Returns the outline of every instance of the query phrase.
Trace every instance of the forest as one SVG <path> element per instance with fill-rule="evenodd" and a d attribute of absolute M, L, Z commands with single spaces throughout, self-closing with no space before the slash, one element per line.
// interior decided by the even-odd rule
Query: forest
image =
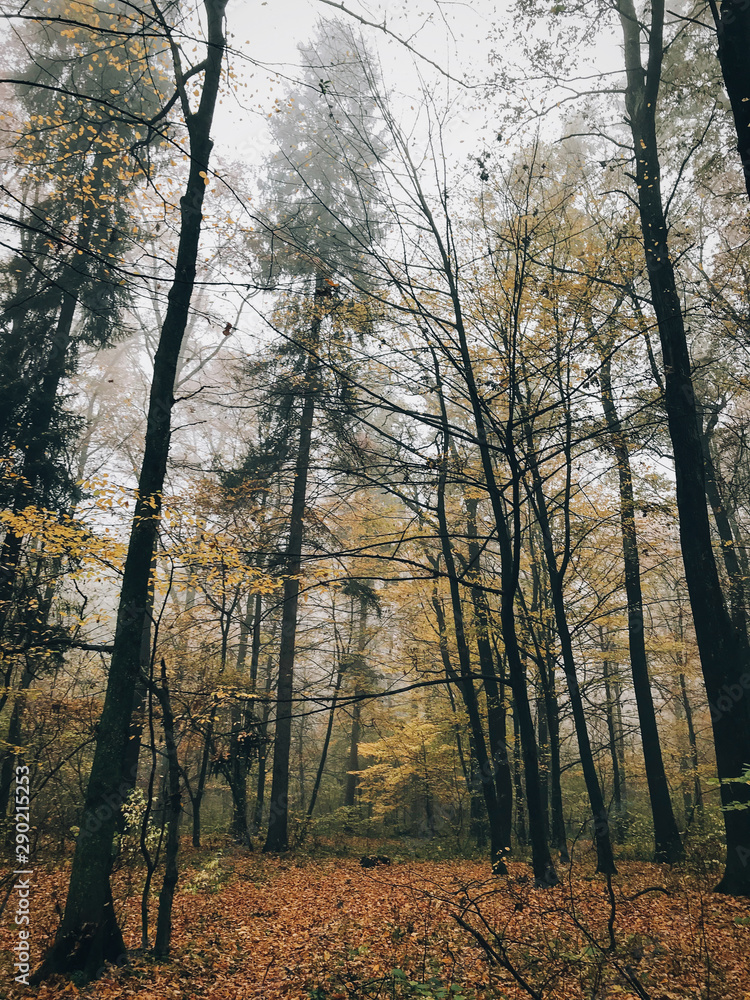
<path fill-rule="evenodd" d="M 0 996 L 362 1000 L 742 1000 L 750 997 L 750 12 L 746 0 L 586 0 L 407 4 L 327 0 L 0 0 L 4 62 L 0 75 Z"/>

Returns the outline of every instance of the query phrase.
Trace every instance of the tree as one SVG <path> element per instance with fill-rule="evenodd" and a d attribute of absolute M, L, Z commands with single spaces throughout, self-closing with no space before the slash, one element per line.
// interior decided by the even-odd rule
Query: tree
<path fill-rule="evenodd" d="M 674 457 L 682 555 L 706 690 L 712 710 L 712 720 L 727 842 L 726 870 L 716 890 L 742 895 L 750 894 L 750 873 L 744 853 L 750 840 L 750 787 L 741 779 L 750 758 L 750 702 L 748 682 L 750 675 L 750 652 L 746 635 L 736 628 L 727 611 L 713 551 L 706 499 L 706 483 L 697 403 L 694 390 L 684 319 L 678 289 L 661 191 L 661 169 L 657 131 L 657 111 L 664 52 L 664 4 L 659 0 L 652 2 L 645 65 L 641 53 L 642 27 L 631 0 L 619 0 L 618 8 L 623 37 L 627 81 L 625 99 L 634 152 L 638 203 L 649 282 L 662 350 L 664 374 L 664 400 Z"/>
<path fill-rule="evenodd" d="M 53 946 L 34 975 L 36 983 L 49 974 L 79 970 L 90 980 L 100 973 L 106 960 L 117 961 L 124 952 L 123 938 L 115 917 L 110 886 L 111 848 L 120 801 L 119 792 L 135 688 L 139 677 L 141 639 L 145 623 L 152 561 L 156 543 L 169 448 L 174 381 L 194 283 L 204 201 L 212 145 L 211 128 L 220 86 L 224 47 L 223 23 L 226 0 L 203 0 L 206 27 L 205 59 L 184 71 L 180 47 L 172 28 L 156 6 L 154 20 L 169 46 L 174 60 L 175 93 L 170 105 L 179 101 L 188 135 L 190 172 L 180 206 L 180 237 L 173 281 L 155 360 L 145 446 L 127 555 L 124 569 L 108 683 L 93 763 L 87 788 L 81 836 L 77 844 L 63 920 Z M 188 79 L 203 73 L 198 108 L 193 112 L 186 85 Z"/>
<path fill-rule="evenodd" d="M 376 225 L 371 204 L 374 197 L 371 174 L 380 147 L 371 123 L 372 103 L 367 96 L 369 67 L 349 28 L 337 22 L 320 30 L 320 38 L 310 46 L 302 48 L 302 80 L 299 95 L 289 98 L 288 109 L 272 119 L 272 131 L 279 149 L 269 170 L 264 192 L 269 205 L 262 227 L 261 247 L 266 283 L 275 284 L 281 275 L 301 283 L 311 300 L 307 332 L 295 328 L 293 341 L 306 358 L 303 380 L 296 392 L 303 398 L 297 433 L 294 481 L 286 553 L 270 816 L 265 851 L 282 851 L 288 847 L 288 800 L 295 648 L 306 499 L 315 416 L 321 388 L 324 323 L 335 309 L 341 282 L 348 281 L 357 289 L 367 282 L 361 266 L 363 254 L 375 237 Z"/>

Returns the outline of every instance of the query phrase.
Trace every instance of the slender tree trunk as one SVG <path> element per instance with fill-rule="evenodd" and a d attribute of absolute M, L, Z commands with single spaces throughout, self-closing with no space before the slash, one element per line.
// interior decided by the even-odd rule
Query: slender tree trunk
<path fill-rule="evenodd" d="M 550 796 L 549 781 L 550 767 L 549 728 L 547 720 L 546 705 L 543 694 L 536 697 L 536 709 L 540 770 L 540 779 L 543 802 L 548 829 L 551 829 L 549 804 Z"/>
<path fill-rule="evenodd" d="M 693 719 L 692 709 L 689 698 L 684 673 L 680 673 L 679 680 L 680 684 L 681 698 L 685 715 L 688 734 L 690 763 L 693 777 L 692 806 L 691 811 L 696 809 L 701 818 L 703 814 L 703 799 L 698 764 L 697 742 Z"/>
<path fill-rule="evenodd" d="M 459 678 L 451 663 L 448 646 L 444 612 L 436 588 L 433 593 L 432 604 L 435 611 L 438 628 L 440 654 L 446 678 L 448 682 L 447 689 L 452 713 L 454 717 L 454 732 L 459 760 L 467 787 L 471 792 L 471 786 L 462 737 L 462 726 L 456 717 L 457 713 L 455 698 L 453 692 L 453 686 L 459 684 Z"/>
<path fill-rule="evenodd" d="M 561 779 L 560 723 L 554 671 L 555 663 L 554 638 L 548 625 L 546 612 L 548 608 L 546 600 L 550 589 L 543 577 L 544 567 L 538 558 L 533 533 L 529 537 L 534 600 L 538 620 L 533 620 L 526 607 L 522 594 L 519 595 L 526 622 L 534 644 L 538 671 L 544 701 L 549 740 L 550 834 L 560 853 L 560 860 L 567 865 L 569 858 L 564 818 Z"/>
<path fill-rule="evenodd" d="M 356 802 L 356 794 L 358 786 L 359 759 L 358 750 L 360 735 L 360 703 L 356 700 L 352 707 L 352 721 L 350 733 L 350 743 L 347 764 L 347 771 L 345 784 L 344 807 L 353 808 Z M 355 691 L 355 698 L 363 694 L 358 687 Z"/>
<path fill-rule="evenodd" d="M 252 723 L 248 709 L 237 706 L 232 715 L 232 735 L 230 739 L 230 784 L 233 800 L 233 814 L 229 832 L 236 841 L 246 845 L 250 844 L 250 831 L 247 818 L 247 781 L 249 769 L 248 758 L 239 735 L 246 732 Z M 243 619 L 237 661 L 237 668 L 240 673 L 244 670 L 248 647 L 248 637 L 250 637 L 251 660 L 250 665 L 250 694 L 255 695 L 257 680 L 257 674 L 260 652 L 260 632 L 262 613 L 262 594 L 248 595 L 245 613 Z"/>
<path fill-rule="evenodd" d="M 191 156 L 189 177 L 181 204 L 181 224 L 174 279 L 168 298 L 168 306 L 154 363 L 145 446 L 133 523 L 124 569 L 110 671 L 94 758 L 87 788 L 81 831 L 77 841 L 64 916 L 53 946 L 32 978 L 36 984 L 50 974 L 80 971 L 87 980 L 99 976 L 106 960 L 117 962 L 125 953 L 123 938 L 115 918 L 110 887 L 111 854 L 117 814 L 121 804 L 122 765 L 130 732 L 130 717 L 140 665 L 140 649 L 147 609 L 152 559 L 155 550 L 169 447 L 175 374 L 194 285 L 204 197 L 211 146 L 210 132 L 220 84 L 224 48 L 223 21 L 226 0 L 204 0 L 208 35 L 206 62 L 198 110 L 186 120 Z"/>
<path fill-rule="evenodd" d="M 3 756 L 2 765 L 0 769 L 0 821 L 6 817 L 11 797 L 11 790 L 13 786 L 15 771 L 15 766 L 18 762 L 22 735 L 22 719 L 25 706 L 26 692 L 30 686 L 34 676 L 33 672 L 27 668 L 23 671 L 17 690 L 16 688 L 6 741 L 7 749 Z"/>
<path fill-rule="evenodd" d="M 266 771 L 268 748 L 267 738 L 269 717 L 271 708 L 269 700 L 272 687 L 272 662 L 270 656 L 267 665 L 266 679 L 264 693 L 265 699 L 259 736 L 258 763 L 258 771 L 256 785 L 256 793 L 253 826 L 253 834 L 256 835 L 260 832 L 262 824 L 265 799 Z"/>
<path fill-rule="evenodd" d="M 490 445 L 487 432 L 487 420 L 476 381 L 463 315 L 461 299 L 453 264 L 450 235 L 447 242 L 433 215 L 417 177 L 413 171 L 414 194 L 427 227 L 435 240 L 453 311 L 453 335 L 457 339 L 458 355 L 454 361 L 464 381 L 475 427 L 477 445 L 496 527 L 500 556 L 501 597 L 500 622 L 515 706 L 518 713 L 522 746 L 534 876 L 538 885 L 553 886 L 558 880 L 550 854 L 539 780 L 538 755 L 533 722 L 516 630 L 515 604 L 518 585 L 521 540 L 520 475 L 510 439 L 512 428 L 512 401 L 506 432 L 506 456 L 511 467 L 510 499 L 513 530 L 512 537 L 506 516 L 504 495 L 497 482 L 494 464 L 494 450 Z"/>
<path fill-rule="evenodd" d="M 161 687 L 156 689 L 162 712 L 168 770 L 168 779 L 169 791 L 166 808 L 167 835 L 165 853 L 165 870 L 159 899 L 154 951 L 155 956 L 159 958 L 167 958 L 169 953 L 172 929 L 172 907 L 179 875 L 177 861 L 179 846 L 179 821 L 182 808 L 179 764 L 175 736 L 174 716 L 172 711 L 166 672 L 166 664 L 162 658 L 161 665 Z"/>
<path fill-rule="evenodd" d="M 302 813 L 306 812 L 306 788 L 305 779 L 304 756 L 305 717 L 299 719 L 298 738 L 298 776 L 299 798 L 299 808 Z"/>
<path fill-rule="evenodd" d="M 191 797 L 192 815 L 192 847 L 198 850 L 201 846 L 201 810 L 207 782 L 211 755 L 214 745 L 214 731 L 218 702 L 215 695 L 213 697 L 207 727 L 201 734 L 203 738 L 203 747 L 201 753 L 200 765 L 194 793 Z"/>
<path fill-rule="evenodd" d="M 445 492 L 447 476 L 447 464 L 450 453 L 449 428 L 438 363 L 434 357 L 435 372 L 440 405 L 443 436 L 443 443 L 438 482 L 437 511 L 441 545 L 449 586 L 461 680 L 461 691 L 466 708 L 473 737 L 473 745 L 489 821 L 490 835 L 491 864 L 495 873 L 508 874 L 504 859 L 510 845 L 505 841 L 507 824 L 502 821 L 495 783 L 494 764 L 487 750 L 472 673 L 471 656 L 465 632 L 463 611 L 457 575 L 445 509 Z"/>
<path fill-rule="evenodd" d="M 480 670 L 483 677 L 487 701 L 487 717 L 489 744 L 493 763 L 501 833 L 506 850 L 510 852 L 512 820 L 513 785 L 506 740 L 506 727 L 505 686 L 502 680 L 498 681 L 490 638 L 489 615 L 486 598 L 480 586 L 481 572 L 481 551 L 478 537 L 477 522 L 478 499 L 466 499 L 468 548 L 469 562 L 472 584 L 470 590 L 474 615 L 476 639 Z"/>
<path fill-rule="evenodd" d="M 623 793 L 624 785 L 624 777 L 620 767 L 620 750 L 619 745 L 622 739 L 622 734 L 618 726 L 614 691 L 610 673 L 610 664 L 606 656 L 606 650 L 603 646 L 605 657 L 602 662 L 605 691 L 605 707 L 613 780 L 613 797 L 616 820 L 616 829 L 617 839 L 622 843 L 625 836 L 625 805 Z M 600 643 L 604 643 L 603 633 L 600 627 Z"/>
<path fill-rule="evenodd" d="M 310 464 L 312 434 L 316 404 L 319 367 L 318 353 L 322 315 L 317 307 L 312 324 L 303 403 L 296 460 L 288 543 L 286 552 L 280 651 L 278 668 L 277 699 L 269 825 L 263 852 L 279 852 L 288 850 L 289 772 L 292 727 L 295 650 L 300 585 L 299 576 L 301 570 L 305 504 Z M 321 278 L 316 283 L 316 297 L 322 291 Z"/>
<path fill-rule="evenodd" d="M 361 722 L 361 704 L 356 700 L 353 707 L 350 747 L 345 788 L 344 806 L 353 807 L 356 801 L 356 795 L 359 785 L 359 777 L 357 773 L 360 769 L 360 763 L 358 749 L 360 740 Z M 365 665 L 365 653 L 367 641 L 367 599 L 362 593 L 360 599 L 357 646 L 356 656 L 354 661 L 355 679 L 355 698 L 359 698 L 364 692 L 362 688 L 362 676 Z M 354 608 L 352 604 L 352 624 L 354 617 Z"/>
<path fill-rule="evenodd" d="M 232 797 L 232 819 L 230 825 L 230 834 L 237 843 L 248 846 L 250 842 L 250 835 L 247 819 L 247 782 L 248 766 L 245 739 L 250 722 L 248 708 L 241 703 L 232 706 L 228 772 L 228 781 Z"/>
<path fill-rule="evenodd" d="M 615 405 L 611 379 L 611 354 L 602 350 L 600 370 L 601 400 L 609 435 L 614 451 L 619 482 L 620 517 L 628 616 L 628 631 L 630 660 L 654 830 L 655 847 L 654 858 L 656 862 L 674 863 L 682 857 L 683 849 L 673 809 L 663 761 L 647 660 L 639 554 L 635 518 L 635 504 L 628 442 Z"/>
<path fill-rule="evenodd" d="M 304 825 L 300 834 L 300 841 L 302 841 L 313 815 L 325 768 L 332 732 L 337 702 L 343 676 L 342 664 L 339 664 L 324 741 L 314 783 L 312 788 Z"/>
<path fill-rule="evenodd" d="M 516 815 L 516 834 L 519 844 L 525 847 L 528 843 L 528 836 L 524 803 L 522 776 L 522 759 L 520 729 L 515 711 L 513 715 L 514 747 L 514 758 L 513 779 L 515 787 Z"/>
<path fill-rule="evenodd" d="M 664 0 L 653 0 L 645 72 L 641 56 L 641 25 L 632 0 L 619 0 L 618 6 L 623 34 L 627 80 L 626 105 L 635 153 L 637 193 L 649 280 L 662 348 L 667 419 L 673 449 L 682 556 L 703 673 L 711 714 L 727 844 L 726 868 L 716 891 L 750 896 L 750 785 L 739 780 L 750 759 L 750 654 L 745 636 L 739 634 L 726 608 L 713 549 L 707 508 L 703 454 L 684 320 L 669 245 L 660 184 L 661 173 L 656 132 L 656 112 L 663 56 Z"/>
<path fill-rule="evenodd" d="M 613 875 L 616 871 L 609 832 L 607 813 L 595 765 L 579 683 L 564 597 L 564 568 L 569 552 L 568 543 L 560 566 L 555 551 L 547 504 L 528 420 L 524 419 L 524 429 L 527 441 L 526 461 L 532 480 L 529 494 L 534 506 L 534 512 L 541 531 L 557 632 L 573 717 L 584 779 L 591 809 L 593 830 L 597 853 L 597 871 Z M 566 495 L 566 505 L 570 501 Z"/>

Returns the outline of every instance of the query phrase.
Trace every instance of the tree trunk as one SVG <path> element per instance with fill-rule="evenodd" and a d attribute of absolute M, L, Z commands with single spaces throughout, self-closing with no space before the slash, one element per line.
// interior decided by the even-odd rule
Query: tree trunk
<path fill-rule="evenodd" d="M 232 734 L 230 738 L 230 787 L 233 799 L 233 814 L 229 832 L 237 842 L 249 845 L 251 837 L 247 819 L 247 781 L 249 769 L 248 757 L 238 738 L 239 732 L 246 732 L 251 720 L 249 710 L 238 705 L 238 711 L 233 711 L 232 720 Z M 257 675 L 260 652 L 260 630 L 262 614 L 262 594 L 248 595 L 245 613 L 243 619 L 237 661 L 237 669 L 239 673 L 244 669 L 247 653 L 249 635 L 251 652 L 250 669 L 250 694 L 256 694 Z"/>
<path fill-rule="evenodd" d="M 460 688 L 468 714 L 478 772 L 489 820 L 491 861 L 493 873 L 508 874 L 504 859 L 510 846 L 506 841 L 507 824 L 502 821 L 495 783 L 494 764 L 487 751 L 477 698 L 472 677 L 471 655 L 465 632 L 463 611 L 457 575 L 445 509 L 445 493 L 450 442 L 448 419 L 437 357 L 433 356 L 440 408 L 443 437 L 443 442 L 438 481 L 437 511 L 441 546 L 449 585 L 461 681 Z"/>
<path fill-rule="evenodd" d="M 573 717 L 583 774 L 591 810 L 593 831 L 597 854 L 597 871 L 606 874 L 616 874 L 605 804 L 595 765 L 579 683 L 565 604 L 563 583 L 565 567 L 569 554 L 569 542 L 566 535 L 565 551 L 560 565 L 555 551 L 544 489 L 528 420 L 524 419 L 523 424 L 527 442 L 526 461 L 532 480 L 529 495 L 541 531 L 557 632 Z M 569 503 L 569 497 L 566 493 L 565 504 Z"/>
<path fill-rule="evenodd" d="M 470 591 L 472 602 L 480 671 L 483 676 L 487 702 L 487 717 L 489 744 L 492 757 L 502 838 L 507 851 L 511 848 L 513 785 L 506 740 L 506 727 L 505 686 L 503 680 L 498 681 L 490 638 L 489 615 L 486 598 L 480 584 L 481 574 L 481 550 L 478 537 L 477 522 L 478 499 L 466 499 L 468 548 L 471 585 Z"/>
<path fill-rule="evenodd" d="M 233 810 L 229 833 L 236 842 L 245 846 L 250 845 L 250 835 L 247 819 L 247 781 L 248 767 L 246 750 L 243 739 L 250 723 L 248 709 L 240 703 L 232 707 L 228 775 L 228 781 L 232 797 Z"/>
<path fill-rule="evenodd" d="M 623 34 L 627 79 L 626 104 L 635 152 L 638 200 L 648 274 L 661 343 L 665 380 L 665 405 L 674 458 L 682 556 L 702 669 L 711 713 L 727 845 L 726 867 L 716 891 L 750 896 L 750 866 L 748 862 L 750 832 L 750 785 L 739 780 L 750 758 L 750 659 L 746 636 L 739 635 L 726 608 L 713 551 L 706 499 L 703 453 L 685 327 L 668 240 L 668 231 L 662 202 L 655 118 L 663 54 L 664 1 L 652 2 L 646 72 L 641 62 L 641 27 L 632 0 L 619 0 L 618 6 Z"/>
<path fill-rule="evenodd" d="M 613 781 L 613 798 L 616 821 L 616 831 L 617 839 L 622 843 L 625 837 L 625 812 L 624 789 L 625 779 L 621 767 L 620 744 L 622 740 L 622 733 L 618 723 L 614 691 L 610 673 L 610 664 L 607 658 L 604 644 L 603 629 L 599 628 L 600 640 L 605 657 L 602 662 L 605 691 L 605 708 Z"/>
<path fill-rule="evenodd" d="M 33 672 L 27 668 L 22 673 L 19 685 L 16 690 L 6 740 L 7 748 L 3 756 L 0 772 L 0 822 L 7 816 L 15 774 L 15 767 L 18 762 L 21 750 L 22 720 L 26 697 L 25 693 L 29 688 L 34 677 Z"/>
<path fill-rule="evenodd" d="M 513 715 L 514 747 L 513 754 L 514 758 L 513 779 L 515 787 L 516 817 L 516 834 L 519 844 L 525 847 L 528 843 L 528 836 L 525 811 L 522 778 L 522 759 L 520 729 L 515 711 Z"/>
<path fill-rule="evenodd" d="M 747 58 L 750 47 L 750 10 L 744 0 L 722 0 L 719 13 L 716 8 L 716 0 L 711 0 L 710 4 L 716 25 L 718 38 L 718 55 L 727 92 L 731 105 L 737 137 L 737 148 L 743 170 L 746 190 L 750 199 L 750 65 Z"/>
<path fill-rule="evenodd" d="M 520 561 L 520 481 L 518 468 L 510 447 L 507 456 L 511 469 L 511 496 L 513 527 L 513 538 L 506 517 L 504 496 L 497 482 L 494 465 L 494 451 L 489 445 L 485 415 L 473 368 L 463 316 L 460 293 L 453 267 L 451 249 L 433 215 L 417 179 L 413 177 L 417 202 L 438 249 L 453 311 L 454 324 L 453 335 L 457 338 L 458 356 L 454 361 L 464 381 L 472 414 L 485 482 L 492 508 L 500 552 L 502 598 L 500 616 L 502 634 L 516 709 L 518 713 L 522 745 L 534 875 L 538 885 L 553 886 L 558 880 L 550 855 L 540 787 L 536 739 L 516 630 L 515 607 Z"/>
<path fill-rule="evenodd" d="M 628 615 L 628 632 L 630 660 L 654 830 L 655 847 L 654 858 L 656 862 L 674 863 L 683 856 L 682 845 L 673 809 L 663 762 L 647 660 L 638 543 L 635 519 L 635 504 L 628 442 L 615 405 L 611 379 L 611 354 L 602 350 L 600 372 L 601 400 L 610 440 L 614 449 L 619 485 L 619 507 Z"/>
<path fill-rule="evenodd" d="M 359 762 L 358 747 L 360 739 L 360 703 L 355 701 L 352 708 L 352 722 L 350 734 L 350 743 L 347 764 L 347 771 L 345 784 L 344 807 L 353 808 L 355 804 L 358 781 Z M 355 699 L 362 695 L 361 691 L 358 687 L 355 691 Z"/>
<path fill-rule="evenodd" d="M 269 825 L 263 852 L 279 852 L 288 850 L 289 770 L 292 726 L 295 649 L 300 585 L 299 576 L 301 569 L 305 504 L 310 463 L 312 432 L 315 412 L 319 366 L 318 352 L 322 317 L 317 307 L 312 324 L 303 403 L 296 460 L 288 543 L 285 560 L 285 577 L 283 591 L 283 604 L 277 687 L 277 700 Z M 316 281 L 316 297 L 322 289 L 322 278 Z"/>
<path fill-rule="evenodd" d="M 478 770 L 473 736 L 470 729 L 469 740 L 469 762 L 467 767 L 462 741 L 460 724 L 456 719 L 454 729 L 459 757 L 470 800 L 470 826 L 477 848 L 484 848 L 486 837 L 483 822 L 483 798 L 481 790 L 481 783 L 477 779 Z M 452 688 L 454 686 L 461 690 L 461 681 L 450 660 L 445 616 L 436 587 L 432 599 L 432 604 L 435 611 L 438 630 L 440 654 L 447 680 L 449 681 L 448 690 L 454 717 L 456 712 Z M 439 560 L 434 560 L 433 571 L 438 572 Z"/>
<path fill-rule="evenodd" d="M 338 697 L 343 677 L 341 662 L 339 664 L 324 741 L 319 763 L 311 793 L 304 824 L 300 833 L 300 842 L 304 839 L 305 834 L 313 815 L 327 760 Z"/>
<path fill-rule="evenodd" d="M 172 927 L 172 906 L 179 875 L 177 864 L 179 845 L 179 821 L 182 808 L 181 801 L 180 774 L 174 725 L 174 720 L 167 681 L 165 661 L 161 660 L 161 687 L 156 691 L 162 710 L 168 768 L 169 795 L 167 801 L 167 836 L 165 854 L 165 869 L 161 891 L 159 897 L 154 953 L 157 958 L 167 958 L 170 950 Z"/>
<path fill-rule="evenodd" d="M 261 829 L 263 816 L 265 796 L 267 753 L 268 745 L 267 740 L 268 724 L 271 708 L 269 699 L 272 688 L 272 662 L 270 656 L 267 665 L 266 681 L 264 691 L 265 699 L 259 736 L 258 763 L 258 771 L 256 783 L 256 794 L 252 834 L 257 835 Z"/>
<path fill-rule="evenodd" d="M 726 508 L 721 494 L 719 481 L 711 448 L 711 436 L 718 417 L 718 412 L 711 416 L 705 429 L 701 426 L 703 421 L 699 415 L 706 481 L 706 491 L 721 544 L 722 556 L 729 583 L 729 601 L 731 618 L 738 633 L 747 637 L 747 610 L 746 606 L 747 566 L 741 566 L 737 539 L 732 529 L 729 513 Z"/>
<path fill-rule="evenodd" d="M 686 825 L 691 821 L 693 811 L 697 810 L 699 816 L 703 817 L 703 800 L 698 765 L 698 756 L 696 735 L 693 720 L 692 709 L 689 699 L 684 672 L 680 674 L 679 679 L 682 703 L 685 714 L 689 745 L 689 754 L 693 780 L 692 798 L 690 816 L 686 815 Z"/>
<path fill-rule="evenodd" d="M 549 654 L 548 662 L 541 661 L 540 676 L 546 710 L 546 715 L 549 732 L 550 826 L 551 836 L 560 853 L 560 859 L 566 864 L 569 860 L 564 815 L 561 781 L 562 768 L 561 763 L 559 710 L 555 686 L 553 656 Z"/>
<path fill-rule="evenodd" d="M 207 54 L 199 107 L 187 120 L 191 159 L 189 177 L 181 204 L 181 224 L 174 280 L 168 296 L 168 306 L 154 363 L 144 455 L 123 578 L 107 690 L 74 858 L 64 916 L 54 944 L 32 977 L 35 984 L 50 974 L 80 971 L 87 980 L 100 976 L 106 961 L 120 961 L 126 950 L 113 908 L 110 885 L 111 855 L 117 815 L 122 801 L 122 765 L 130 732 L 130 717 L 140 665 L 140 649 L 147 609 L 152 559 L 155 550 L 169 447 L 175 375 L 194 285 L 204 197 L 211 147 L 210 131 L 219 88 L 225 41 L 222 29 L 226 0 L 204 0 L 208 33 Z"/>

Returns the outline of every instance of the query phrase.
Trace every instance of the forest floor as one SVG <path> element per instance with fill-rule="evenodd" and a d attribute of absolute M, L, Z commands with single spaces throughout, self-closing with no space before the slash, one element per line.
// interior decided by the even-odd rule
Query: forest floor
<path fill-rule="evenodd" d="M 632 1000 L 750 1000 L 750 902 L 710 893 L 711 881 L 677 869 L 623 861 L 611 885 L 584 863 L 560 869 L 561 883 L 553 889 L 534 889 L 527 864 L 511 862 L 509 878 L 491 878 L 486 863 L 463 861 L 410 861 L 365 870 L 356 858 L 265 857 L 223 845 L 183 856 L 180 886 L 175 902 L 172 958 L 159 964 L 137 954 L 129 965 L 84 988 L 58 979 L 29 992 L 43 999 L 76 996 L 101 1000 L 136 997 L 140 1000 L 276 1000 L 393 1000 L 399 998 L 438 1000 L 613 998 Z M 65 895 L 67 870 L 38 868 L 33 885 L 31 919 L 33 964 L 54 934 Z M 115 898 L 131 893 L 121 912 L 129 948 L 140 945 L 140 878 L 121 871 L 116 875 Z M 22 996 L 27 990 L 13 982 L 9 951 L 4 950 L 0 966 L 0 996 Z M 12 917 L 6 908 L 0 931 L 0 946 L 7 950 L 15 940 Z"/>

